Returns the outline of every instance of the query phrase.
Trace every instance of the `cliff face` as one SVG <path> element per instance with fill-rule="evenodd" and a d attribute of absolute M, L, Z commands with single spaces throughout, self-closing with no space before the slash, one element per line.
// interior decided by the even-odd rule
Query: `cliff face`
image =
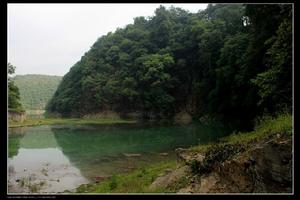
<path fill-rule="evenodd" d="M 222 146 L 222 150 L 217 149 L 211 153 L 197 152 L 191 152 L 188 150 L 179 149 L 178 153 L 179 167 L 163 177 L 159 177 L 151 186 L 152 188 L 159 187 L 163 187 L 168 190 L 179 193 L 292 193 L 292 137 L 282 134 L 275 134 L 256 142 L 245 146 L 239 145 L 228 145 Z M 170 179 L 170 177 L 177 177 L 177 179 Z M 222 159 L 223 155 L 227 158 Z M 214 154 L 218 151 L 218 155 Z"/>
<path fill-rule="evenodd" d="M 211 172 L 203 175 L 197 187 L 195 187 L 197 184 L 193 184 L 187 188 L 182 189 L 184 190 L 189 190 L 193 192 L 209 192 L 218 193 L 222 192 L 233 193 L 292 193 L 292 144 L 291 139 L 278 140 L 274 139 L 257 145 L 238 156 L 225 162 L 214 165 Z"/>
<path fill-rule="evenodd" d="M 26 113 L 24 112 L 18 112 L 9 110 L 8 112 L 8 116 L 9 120 L 14 121 L 21 122 L 21 123 L 26 120 Z"/>

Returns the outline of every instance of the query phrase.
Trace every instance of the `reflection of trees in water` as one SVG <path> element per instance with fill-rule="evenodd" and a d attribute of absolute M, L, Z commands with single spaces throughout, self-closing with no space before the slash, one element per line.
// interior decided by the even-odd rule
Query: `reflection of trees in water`
<path fill-rule="evenodd" d="M 8 157 L 10 158 L 18 154 L 18 151 L 20 147 L 20 142 L 23 137 L 24 137 L 26 130 L 26 128 L 24 127 L 20 127 L 16 128 L 10 128 L 8 131 Z"/>
<path fill-rule="evenodd" d="M 19 148 L 34 149 L 53 148 L 57 147 L 57 143 L 53 133 L 49 127 L 38 126 L 36 127 L 24 127 L 10 128 L 9 131 L 9 157 L 11 157 L 15 155 L 17 155 Z"/>
<path fill-rule="evenodd" d="M 171 151 L 178 147 L 188 147 L 196 144 L 199 142 L 205 143 L 216 139 L 221 132 L 216 128 L 190 125 L 191 126 L 184 126 L 148 127 L 144 128 L 140 127 L 117 127 L 90 128 L 87 130 L 82 129 L 80 130 L 72 128 L 59 129 L 55 128 L 51 129 L 55 137 L 58 144 L 63 152 L 70 160 L 72 164 L 76 165 L 87 178 L 96 171 L 100 172 L 100 175 L 110 174 L 112 172 L 124 172 L 135 168 L 139 166 L 169 159 L 172 157 L 159 155 L 159 153 Z M 124 155 L 124 153 L 140 153 L 141 157 L 129 158 Z"/>
<path fill-rule="evenodd" d="M 58 145 L 56 139 L 50 129 L 46 130 L 33 130 L 29 132 L 29 131 L 27 132 L 21 141 L 21 146 L 22 148 L 33 149 L 55 148 L 59 146 Z"/>
<path fill-rule="evenodd" d="M 9 135 L 24 135 L 26 133 L 27 127 L 16 127 L 14 128 L 9 128 L 8 131 Z"/>
<path fill-rule="evenodd" d="M 49 126 L 44 126 L 21 128 L 17 128 L 12 130 L 9 136 L 10 148 L 9 156 L 11 157 L 18 154 L 19 147 L 30 149 L 56 148 L 58 147 L 74 166 L 78 168 L 85 177 L 89 178 L 94 175 L 105 176 L 114 173 L 120 173 L 130 171 L 139 167 L 145 166 L 153 163 L 170 159 L 174 156 L 171 152 L 178 147 L 187 147 L 200 143 L 205 143 L 215 139 L 224 133 L 219 128 L 213 127 L 207 127 L 195 125 L 183 126 L 152 126 L 135 125 L 133 126 Z M 126 154 L 141 154 L 141 156 L 133 157 L 127 157 Z M 167 157 L 158 153 L 168 152 Z"/>

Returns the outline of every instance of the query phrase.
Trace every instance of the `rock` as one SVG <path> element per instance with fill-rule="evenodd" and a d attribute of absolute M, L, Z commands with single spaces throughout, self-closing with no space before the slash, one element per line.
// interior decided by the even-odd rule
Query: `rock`
<path fill-rule="evenodd" d="M 195 160 L 201 163 L 202 163 L 205 157 L 205 156 L 199 153 L 195 155 L 197 156 L 194 157 Z"/>
<path fill-rule="evenodd" d="M 195 160 L 200 163 L 202 163 L 205 157 L 203 154 L 199 153 L 195 153 L 189 152 L 189 151 L 185 149 L 180 148 L 175 150 L 177 157 L 177 161 L 180 162 L 184 162 L 186 164 L 190 164 Z"/>
<path fill-rule="evenodd" d="M 170 174 L 169 174 L 165 176 L 160 176 L 149 186 L 149 190 L 155 190 L 157 188 L 165 188 L 167 186 L 169 178 L 172 175 Z"/>
<path fill-rule="evenodd" d="M 182 111 L 180 112 L 176 114 L 175 113 L 174 120 L 175 122 L 181 124 L 187 124 L 191 123 L 192 120 L 192 116 L 190 114 L 185 111 Z"/>
<path fill-rule="evenodd" d="M 37 175 L 33 173 L 29 175 L 29 181 L 33 181 L 37 180 Z"/>
<path fill-rule="evenodd" d="M 199 189 L 200 190 L 196 190 L 200 193 L 206 193 L 210 191 L 215 185 L 218 181 L 219 179 L 218 175 L 214 173 L 210 173 L 210 174 L 202 178 L 201 179 L 201 183 Z"/>
<path fill-rule="evenodd" d="M 104 178 L 100 176 L 95 176 L 97 177 L 93 177 L 95 183 L 99 183 L 100 181 L 104 180 Z"/>
<path fill-rule="evenodd" d="M 140 154 L 129 154 L 123 153 L 124 156 L 129 157 L 138 157 L 142 155 Z"/>
<path fill-rule="evenodd" d="M 179 168 L 171 172 L 166 175 L 159 177 L 150 185 L 149 189 L 151 190 L 155 190 L 157 188 L 165 188 L 179 180 L 182 177 L 187 176 L 187 175 L 189 172 L 189 168 L 188 166 L 184 166 Z"/>
<path fill-rule="evenodd" d="M 96 182 L 102 181 L 106 179 L 112 177 L 110 176 L 96 176 L 91 178 Z"/>
<path fill-rule="evenodd" d="M 185 158 L 189 155 L 185 152 L 189 151 L 187 149 L 179 148 L 175 149 L 175 150 L 177 158 L 178 163 L 179 162 L 183 162 L 181 161 L 186 162 L 187 158 Z"/>
<path fill-rule="evenodd" d="M 193 119 L 191 115 L 187 112 L 184 110 L 180 111 L 180 112 L 175 114 L 174 119 L 175 122 L 181 124 L 187 124 L 191 123 Z"/>
<path fill-rule="evenodd" d="M 165 173 L 169 173 L 173 171 L 172 169 L 165 169 L 164 171 Z"/>
<path fill-rule="evenodd" d="M 41 172 L 44 176 L 48 176 L 48 170 L 44 168 L 42 168 Z"/>
<path fill-rule="evenodd" d="M 177 193 L 180 193 L 178 194 L 183 193 L 191 193 L 192 191 L 191 186 L 188 186 L 188 187 L 180 189 Z"/>
<path fill-rule="evenodd" d="M 167 154 L 169 153 L 158 153 L 158 155 L 165 156 L 169 155 Z"/>
<path fill-rule="evenodd" d="M 16 172 L 15 173 L 15 168 L 14 167 L 10 165 L 8 169 L 9 174 L 10 176 L 15 174 Z"/>
<path fill-rule="evenodd" d="M 8 111 L 8 116 L 9 120 L 15 121 L 23 123 L 26 119 L 26 113 L 24 112 L 17 111 L 10 109 Z"/>
<path fill-rule="evenodd" d="M 263 182 L 267 191 L 274 192 L 282 191 L 286 192 L 291 190 L 292 182 L 292 167 L 291 163 L 292 157 L 292 144 L 291 140 L 282 143 L 278 142 L 272 142 L 268 144 L 263 145 L 263 149 L 253 149 L 250 154 L 254 157 L 256 161 L 255 168 L 256 173 L 260 176 L 262 182 Z M 278 145 L 273 145 L 276 143 Z M 284 160 L 284 162 L 281 161 Z"/>
<path fill-rule="evenodd" d="M 212 168 L 212 172 L 204 175 L 201 177 L 200 188 L 192 188 L 192 192 L 216 193 L 220 193 L 224 192 L 229 193 L 275 193 L 292 192 L 292 145 L 291 140 L 283 142 L 271 140 L 267 142 L 262 142 L 258 145 L 254 146 L 243 153 L 239 154 L 234 158 L 225 160 L 223 163 L 219 163 Z"/>
<path fill-rule="evenodd" d="M 177 153 L 180 153 L 188 151 L 188 149 L 180 148 L 179 148 L 175 149 L 176 154 Z"/>
<path fill-rule="evenodd" d="M 292 157 L 292 138 L 289 136 L 281 135 L 279 139 L 276 134 L 274 135 L 246 145 L 248 146 L 241 146 L 237 145 L 233 146 L 226 146 L 227 149 L 219 151 L 216 149 L 215 153 L 223 152 L 228 153 L 234 152 L 228 155 L 209 166 L 209 171 L 204 171 L 196 177 L 188 177 L 189 183 L 188 187 L 185 187 L 178 190 L 178 193 L 292 193 Z M 205 157 L 202 153 L 196 152 L 190 152 L 187 150 L 180 148 L 175 150 L 177 154 L 178 159 L 185 162 L 186 165 L 196 160 L 201 165 Z M 176 182 L 177 178 L 174 178 L 174 171 L 153 183 L 155 185 L 166 187 L 172 183 Z"/>

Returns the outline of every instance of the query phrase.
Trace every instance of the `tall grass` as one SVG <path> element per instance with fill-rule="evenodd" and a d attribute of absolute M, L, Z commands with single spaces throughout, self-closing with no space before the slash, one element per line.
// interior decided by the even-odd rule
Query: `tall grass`
<path fill-rule="evenodd" d="M 269 116 L 265 116 L 261 118 L 256 120 L 256 124 L 254 130 L 254 131 L 244 133 L 244 132 L 233 133 L 227 137 L 224 138 L 220 141 L 224 142 L 229 143 L 248 142 L 252 140 L 258 140 L 269 135 L 277 134 L 281 134 L 292 135 L 293 126 L 292 121 L 292 115 L 287 113 L 284 113 L 274 117 Z"/>
<path fill-rule="evenodd" d="M 260 139 L 269 135 L 278 134 L 292 135 L 293 131 L 293 124 L 292 115 L 288 113 L 280 113 L 280 114 L 274 117 L 265 115 L 265 116 L 256 119 L 255 126 L 254 130 L 250 132 L 234 132 L 228 136 L 219 139 L 220 144 L 228 144 L 247 143 L 253 141 L 259 141 Z M 191 151 L 200 152 L 204 152 L 208 149 L 212 147 L 216 143 L 210 143 L 212 144 L 201 145 L 195 146 L 190 148 Z"/>

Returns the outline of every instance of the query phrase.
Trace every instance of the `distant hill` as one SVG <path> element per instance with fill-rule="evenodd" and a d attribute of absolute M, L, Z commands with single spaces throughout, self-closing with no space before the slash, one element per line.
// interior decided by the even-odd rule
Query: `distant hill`
<path fill-rule="evenodd" d="M 30 74 L 26 75 L 16 75 L 13 79 L 15 83 L 15 84 L 19 89 L 21 100 L 21 102 L 23 106 L 26 110 L 44 110 L 47 103 L 53 95 L 55 92 L 62 78 L 61 76 L 42 75 L 34 74 Z"/>

